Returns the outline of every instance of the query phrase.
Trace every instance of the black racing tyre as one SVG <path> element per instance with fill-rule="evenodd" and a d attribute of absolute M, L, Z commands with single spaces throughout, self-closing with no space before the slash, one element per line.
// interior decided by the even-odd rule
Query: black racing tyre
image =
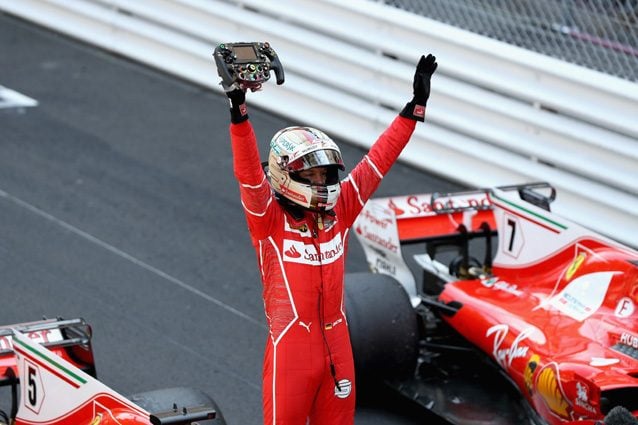
<path fill-rule="evenodd" d="M 214 408 L 216 415 L 214 419 L 210 420 L 196 421 L 201 425 L 226 425 L 226 422 L 217 404 L 212 398 L 202 391 L 194 388 L 186 387 L 175 387 L 139 393 L 128 396 L 130 400 L 150 413 L 156 413 L 165 412 L 173 409 L 175 403 L 181 411 L 181 407 L 194 407 L 205 406 Z"/>
<path fill-rule="evenodd" d="M 418 353 L 418 334 L 417 315 L 404 288 L 394 279 L 388 275 L 371 273 L 352 273 L 345 276 L 346 311 L 354 357 L 357 379 L 367 381 L 388 378 L 398 378 L 410 376 L 415 371 Z"/>

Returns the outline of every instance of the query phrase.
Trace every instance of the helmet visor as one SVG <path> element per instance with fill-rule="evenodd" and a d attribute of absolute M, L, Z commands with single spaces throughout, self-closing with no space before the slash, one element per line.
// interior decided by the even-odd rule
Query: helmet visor
<path fill-rule="evenodd" d="M 300 171 L 315 167 L 335 165 L 339 167 L 341 170 L 345 170 L 341 155 L 338 151 L 331 149 L 324 149 L 311 152 L 294 161 L 290 162 L 287 166 L 288 171 Z"/>

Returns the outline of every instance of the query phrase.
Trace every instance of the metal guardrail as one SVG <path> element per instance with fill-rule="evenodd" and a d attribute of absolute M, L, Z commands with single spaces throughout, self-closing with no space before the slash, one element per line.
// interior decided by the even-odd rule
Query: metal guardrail
<path fill-rule="evenodd" d="M 420 125 L 401 158 L 406 163 L 474 188 L 543 180 L 552 183 L 559 192 L 552 210 L 630 245 L 638 247 L 638 84 L 565 63 L 374 2 L 361 0 L 137 0 L 133 2 L 110 0 L 0 0 L 0 9 L 220 92 L 212 56 L 213 46 L 222 41 L 269 41 L 279 53 L 286 70 L 286 83 L 280 87 L 272 87 L 250 97 L 250 103 L 323 129 L 334 137 L 367 148 L 410 98 L 414 64 L 422 53 L 434 52 L 441 66 L 434 77 L 426 124 Z"/>

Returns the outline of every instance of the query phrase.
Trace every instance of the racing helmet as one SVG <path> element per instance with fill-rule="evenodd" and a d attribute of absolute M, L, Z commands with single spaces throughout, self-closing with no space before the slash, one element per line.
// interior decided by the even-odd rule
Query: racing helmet
<path fill-rule="evenodd" d="M 277 194 L 289 201 L 304 208 L 316 211 L 330 210 L 335 206 L 340 193 L 339 170 L 345 170 L 340 150 L 334 141 L 323 132 L 314 128 L 297 126 L 285 128 L 276 133 L 271 140 L 268 164 L 268 173 L 271 185 Z M 299 176 L 299 172 L 316 167 L 326 167 L 327 173 L 325 184 L 315 184 Z"/>

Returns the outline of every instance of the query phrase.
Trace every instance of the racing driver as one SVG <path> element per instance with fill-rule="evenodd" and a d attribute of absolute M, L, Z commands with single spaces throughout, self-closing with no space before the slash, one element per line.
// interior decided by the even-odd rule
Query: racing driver
<path fill-rule="evenodd" d="M 248 118 L 244 90 L 235 88 L 225 91 L 230 100 L 230 134 L 232 145 L 234 171 L 240 187 L 240 195 L 261 274 L 264 306 L 269 332 L 265 350 L 262 385 L 264 422 L 268 425 L 352 425 L 354 421 L 355 399 L 354 364 L 344 308 L 344 266 L 349 230 L 354 220 L 410 139 L 417 121 L 424 121 L 425 108 L 430 92 L 430 80 L 437 67 L 436 57 L 430 55 L 421 57 L 416 67 L 413 83 L 413 97 L 348 176 L 340 181 L 339 172 L 345 170 L 339 147 L 324 132 L 308 127 L 291 127 L 280 130 L 271 140 L 267 169 L 262 168 L 255 134 Z"/>

